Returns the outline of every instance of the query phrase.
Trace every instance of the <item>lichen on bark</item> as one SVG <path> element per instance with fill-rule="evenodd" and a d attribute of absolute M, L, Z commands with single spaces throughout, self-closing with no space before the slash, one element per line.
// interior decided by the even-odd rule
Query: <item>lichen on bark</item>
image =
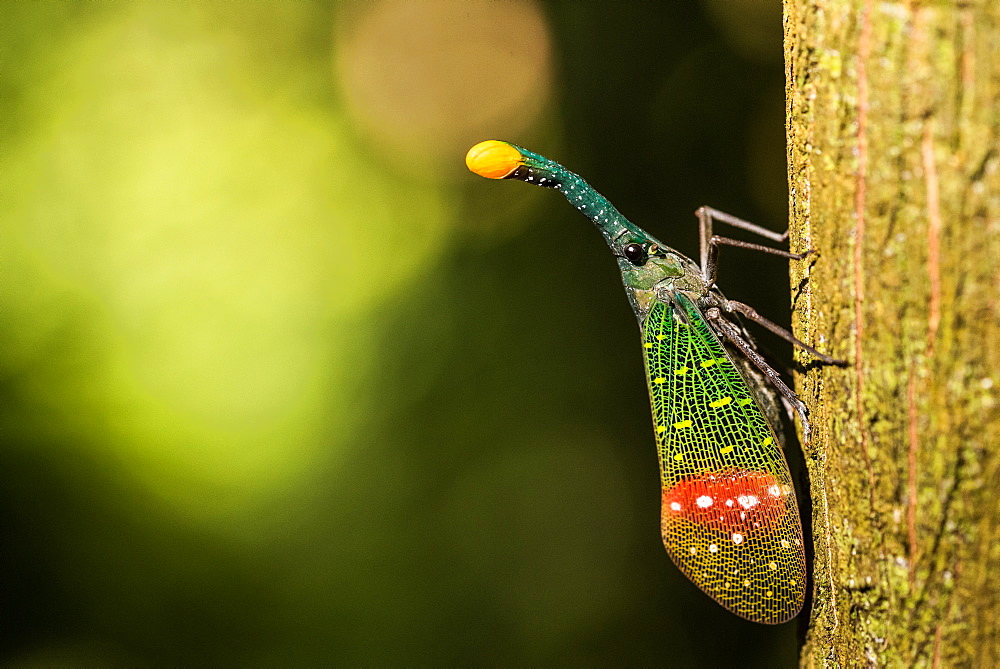
<path fill-rule="evenodd" d="M 817 249 L 812 261 L 793 264 L 794 329 L 801 339 L 850 362 L 846 368 L 809 365 L 797 380 L 799 391 L 812 410 L 813 438 L 806 448 L 813 508 L 815 597 L 801 659 L 803 666 L 1000 667 L 1000 536 L 1000 297 L 1000 2 L 876 2 L 872 0 L 786 0 L 784 9 L 792 250 Z"/>

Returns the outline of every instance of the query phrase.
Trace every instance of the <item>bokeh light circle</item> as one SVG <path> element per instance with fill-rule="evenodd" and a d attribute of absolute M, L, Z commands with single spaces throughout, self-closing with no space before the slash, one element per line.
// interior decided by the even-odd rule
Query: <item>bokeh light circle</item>
<path fill-rule="evenodd" d="M 461 2 L 438 1 L 414 3 L 384 2 L 359 6 L 338 21 L 335 43 L 335 61 L 338 81 L 356 125 L 381 150 L 419 167 L 448 165 L 452 173 L 461 173 L 462 165 L 453 158 L 464 154 L 469 145 L 488 136 L 515 137 L 534 120 L 545 105 L 551 77 L 550 38 L 544 17 L 537 3 Z"/>

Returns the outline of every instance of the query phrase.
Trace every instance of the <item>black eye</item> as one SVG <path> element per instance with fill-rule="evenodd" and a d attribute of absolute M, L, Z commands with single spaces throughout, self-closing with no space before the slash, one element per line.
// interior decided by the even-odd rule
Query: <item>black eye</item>
<path fill-rule="evenodd" d="M 626 245 L 623 249 L 623 254 L 628 261 L 637 266 L 640 266 L 645 264 L 648 258 L 647 252 L 645 248 L 642 244 L 634 243 Z"/>

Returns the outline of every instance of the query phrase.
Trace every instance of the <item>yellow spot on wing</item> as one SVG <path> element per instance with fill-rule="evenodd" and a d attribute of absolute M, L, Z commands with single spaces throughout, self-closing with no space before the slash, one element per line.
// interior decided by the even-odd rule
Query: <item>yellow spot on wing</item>
<path fill-rule="evenodd" d="M 701 362 L 700 365 L 704 368 L 710 367 L 716 364 L 716 360 L 714 359 L 709 359 Z"/>
<path fill-rule="evenodd" d="M 709 404 L 710 407 L 716 408 L 724 406 L 732 402 L 732 397 L 728 396 L 715 401 L 714 401 Z"/>
<path fill-rule="evenodd" d="M 665 377 L 658 377 L 653 379 L 653 383 L 661 384 L 665 382 Z"/>
<path fill-rule="evenodd" d="M 743 399 L 738 400 L 737 404 L 741 406 L 745 406 L 753 402 L 751 398 L 745 398 Z"/>
<path fill-rule="evenodd" d="M 654 346 L 655 345 L 651 342 L 648 342 L 644 343 L 644 348 L 649 349 L 653 348 Z"/>
<path fill-rule="evenodd" d="M 672 427 L 679 428 L 683 428 L 692 427 L 694 421 L 690 420 L 685 420 L 683 421 L 675 422 Z"/>
<path fill-rule="evenodd" d="M 683 375 L 690 371 L 690 367 L 685 366 L 675 370 L 674 373 L 678 375 Z"/>
<path fill-rule="evenodd" d="M 674 455 L 674 459 L 675 461 L 679 461 L 683 460 L 683 455 L 682 453 L 678 453 Z"/>
<path fill-rule="evenodd" d="M 734 447 L 735 446 L 731 445 L 720 449 L 720 453 L 722 454 L 726 454 L 731 453 L 734 449 Z"/>
<path fill-rule="evenodd" d="M 773 438 L 769 436 L 763 440 L 762 445 L 767 446 L 772 444 L 773 442 Z"/>
<path fill-rule="evenodd" d="M 661 433 L 666 431 L 666 426 L 661 425 L 656 428 L 657 433 Z"/>
<path fill-rule="evenodd" d="M 666 338 L 666 335 L 662 334 L 657 334 L 659 335 L 656 335 L 657 340 L 662 340 Z"/>

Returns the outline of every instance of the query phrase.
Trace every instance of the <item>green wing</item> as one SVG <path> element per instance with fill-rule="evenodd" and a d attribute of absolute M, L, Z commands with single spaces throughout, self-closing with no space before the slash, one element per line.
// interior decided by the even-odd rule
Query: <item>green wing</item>
<path fill-rule="evenodd" d="M 756 396 L 697 307 L 685 295 L 677 293 L 673 304 L 655 302 L 643 326 L 643 344 L 663 489 L 661 524 L 664 544 L 673 561 L 692 581 L 726 608 L 743 617 L 762 623 L 781 623 L 798 614 L 804 600 L 805 566 L 801 525 L 790 475 L 779 443 L 756 400 Z"/>

